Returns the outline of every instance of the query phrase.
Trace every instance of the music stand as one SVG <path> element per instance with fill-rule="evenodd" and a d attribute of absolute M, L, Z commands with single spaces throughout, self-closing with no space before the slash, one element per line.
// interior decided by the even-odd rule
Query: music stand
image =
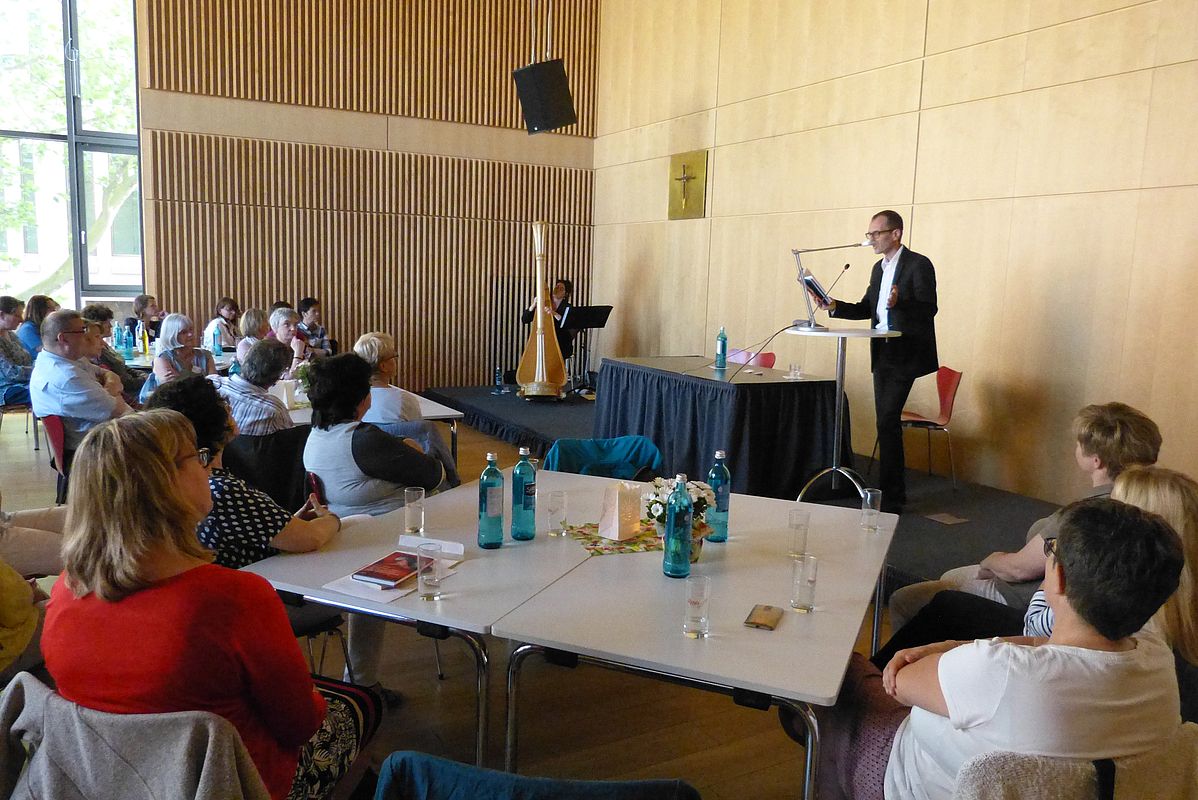
<path fill-rule="evenodd" d="M 604 328 L 613 309 L 609 304 L 599 306 L 570 306 L 560 325 L 564 329 L 581 333 Z M 580 337 L 580 347 L 584 353 L 582 372 L 584 379 L 580 385 L 577 381 L 577 374 L 571 376 L 571 393 L 595 388 L 590 381 L 590 371 L 589 367 L 591 347 L 590 333 L 586 333 L 585 345 Z"/>

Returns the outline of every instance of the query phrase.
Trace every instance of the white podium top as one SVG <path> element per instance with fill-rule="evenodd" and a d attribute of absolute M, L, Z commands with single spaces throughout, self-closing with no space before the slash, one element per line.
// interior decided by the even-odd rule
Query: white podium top
<path fill-rule="evenodd" d="M 491 631 L 496 636 L 618 662 L 665 673 L 822 705 L 834 703 L 898 518 L 884 513 L 878 533 L 869 533 L 860 528 L 860 510 L 803 504 L 811 513 L 808 549 L 820 559 L 814 613 L 803 614 L 790 610 L 792 561 L 787 554 L 789 545 L 788 514 L 795 502 L 733 494 L 730 507 L 730 538 L 723 544 L 706 543 L 692 574 L 711 577 L 710 636 L 699 640 L 687 639 L 682 632 L 686 582 L 662 575 L 662 552 L 594 556 L 494 624 Z M 787 610 L 775 632 L 746 627 L 742 622 L 758 602 Z"/>
<path fill-rule="evenodd" d="M 805 336 L 839 338 L 895 338 L 903 335 L 898 331 L 882 331 L 871 328 L 835 328 L 813 329 L 793 326 L 785 330 L 785 334 Z"/>

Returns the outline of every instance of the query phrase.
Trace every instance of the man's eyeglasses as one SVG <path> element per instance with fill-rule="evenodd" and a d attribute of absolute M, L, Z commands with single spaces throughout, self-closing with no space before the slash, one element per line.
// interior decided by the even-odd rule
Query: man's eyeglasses
<path fill-rule="evenodd" d="M 90 332 L 90 325 L 84 325 L 80 330 L 62 331 L 61 333 L 65 335 L 69 335 L 86 334 Z"/>
<path fill-rule="evenodd" d="M 1049 537 L 1044 540 L 1044 545 L 1043 550 L 1045 557 L 1051 556 L 1056 558 L 1056 547 L 1057 537 Z"/>
<path fill-rule="evenodd" d="M 866 233 L 865 237 L 871 241 L 882 235 L 882 234 L 892 232 L 898 229 L 891 228 L 886 229 L 882 229 L 877 231 L 871 231 Z"/>

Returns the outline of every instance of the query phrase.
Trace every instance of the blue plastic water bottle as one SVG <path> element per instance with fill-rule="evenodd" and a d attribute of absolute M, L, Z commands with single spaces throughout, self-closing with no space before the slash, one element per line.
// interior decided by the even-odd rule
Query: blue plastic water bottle
<path fill-rule="evenodd" d="M 128 361 L 132 359 L 134 355 L 134 335 L 133 331 L 121 325 L 122 335 L 122 350 L 121 354 L 124 360 Z"/>
<path fill-rule="evenodd" d="M 513 470 L 511 535 L 513 540 L 527 541 L 535 538 L 536 482 L 536 471 L 529 460 L 530 450 L 526 447 L 519 448 L 520 460 Z"/>
<path fill-rule="evenodd" d="M 484 549 L 497 549 L 503 545 L 503 499 L 504 477 L 496 465 L 497 457 L 496 453 L 487 453 L 488 466 L 482 472 L 479 485 L 479 511 L 478 546 Z"/>
<path fill-rule="evenodd" d="M 721 370 L 726 368 L 727 364 L 727 336 L 724 327 L 721 327 L 716 337 L 715 368 Z"/>
<path fill-rule="evenodd" d="M 212 342 L 212 352 L 215 356 L 219 357 L 223 355 L 223 350 L 221 340 L 221 334 L 219 326 L 214 327 Z"/>
<path fill-rule="evenodd" d="M 241 367 L 238 360 L 235 355 L 230 364 L 229 368 L 228 373 L 230 377 L 241 374 Z"/>
<path fill-rule="evenodd" d="M 687 479 L 685 474 L 677 474 L 675 481 L 675 487 L 668 500 L 664 542 L 663 572 L 667 577 L 684 578 L 690 575 L 691 534 L 693 517 L 693 506 L 686 488 Z"/>
<path fill-rule="evenodd" d="M 729 509 L 731 476 L 729 470 L 725 464 L 726 452 L 718 449 L 715 453 L 715 463 L 708 473 L 707 480 L 715 495 L 715 506 L 708 508 L 705 512 L 705 521 L 714 530 L 705 539 L 711 542 L 726 542 L 728 535 L 728 515 Z"/>
<path fill-rule="evenodd" d="M 112 344 L 113 348 L 118 354 L 123 352 L 124 344 L 123 327 L 119 325 L 114 327 L 112 337 L 113 341 Z"/>

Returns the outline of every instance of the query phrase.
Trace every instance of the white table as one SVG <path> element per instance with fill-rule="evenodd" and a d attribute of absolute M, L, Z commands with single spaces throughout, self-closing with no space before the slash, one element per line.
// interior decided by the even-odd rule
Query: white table
<path fill-rule="evenodd" d="M 534 652 L 549 656 L 556 664 L 579 660 L 732 695 L 736 703 L 762 709 L 775 705 L 791 707 L 806 724 L 809 736 L 805 773 L 805 797 L 813 796 L 819 741 L 818 726 L 808 704 L 834 704 L 864 615 L 885 560 L 897 516 L 883 513 L 880 532 L 868 533 L 859 527 L 859 510 L 813 505 L 808 549 L 820 558 L 815 613 L 790 612 L 791 561 L 786 555 L 789 545 L 788 514 L 793 502 L 733 494 L 731 506 L 731 537 L 726 544 L 706 544 L 693 573 L 712 577 L 711 636 L 702 640 L 687 639 L 682 633 L 685 582 L 662 575 L 662 553 L 608 555 L 592 558 L 492 625 L 493 635 L 528 643 L 512 652 L 508 677 L 508 721 L 505 764 L 510 772 L 517 768 L 518 681 L 521 664 Z M 745 627 L 742 622 L 756 603 L 780 606 L 789 610 L 777 630 L 772 632 Z"/>
<path fill-rule="evenodd" d="M 277 555 L 243 568 L 268 579 L 276 589 L 298 594 L 310 601 L 409 625 L 424 635 L 440 639 L 453 635 L 464 640 L 475 654 L 478 680 L 476 760 L 482 765 L 487 724 L 488 657 L 484 638 L 496 621 L 587 560 L 586 550 L 574 540 L 549 537 L 543 499 L 538 507 L 536 539 L 526 543 L 506 539 L 500 550 L 481 550 L 477 545 L 477 481 L 425 499 L 426 537 L 461 542 L 465 545 L 464 560 L 445 581 L 443 597 L 434 602 L 422 601 L 415 592 L 391 603 L 374 602 L 323 588 L 324 584 L 348 575 L 393 550 L 403 526 L 403 509 L 366 520 L 354 520 L 326 547 L 314 553 Z M 598 520 L 606 479 L 543 471 L 538 476 L 538 496 L 543 498 L 553 489 L 570 490 L 571 520 Z M 510 524 L 510 469 L 505 500 L 505 520 Z"/>
<path fill-rule="evenodd" d="M 451 432 L 451 451 L 456 464 L 458 453 L 458 423 L 464 416 L 463 412 L 444 405 L 419 395 L 416 395 L 420 405 L 421 413 L 424 419 L 431 420 L 443 421 L 449 424 Z M 311 424 L 311 407 L 289 409 L 289 413 L 293 421 L 297 424 Z"/>
<path fill-rule="evenodd" d="M 126 366 L 132 369 L 148 371 L 153 370 L 153 361 L 154 357 L 143 354 L 136 354 L 133 358 L 125 360 Z M 219 356 L 213 356 L 215 361 L 215 367 L 217 372 L 224 372 L 228 370 L 234 358 L 234 353 L 230 350 Z"/>

